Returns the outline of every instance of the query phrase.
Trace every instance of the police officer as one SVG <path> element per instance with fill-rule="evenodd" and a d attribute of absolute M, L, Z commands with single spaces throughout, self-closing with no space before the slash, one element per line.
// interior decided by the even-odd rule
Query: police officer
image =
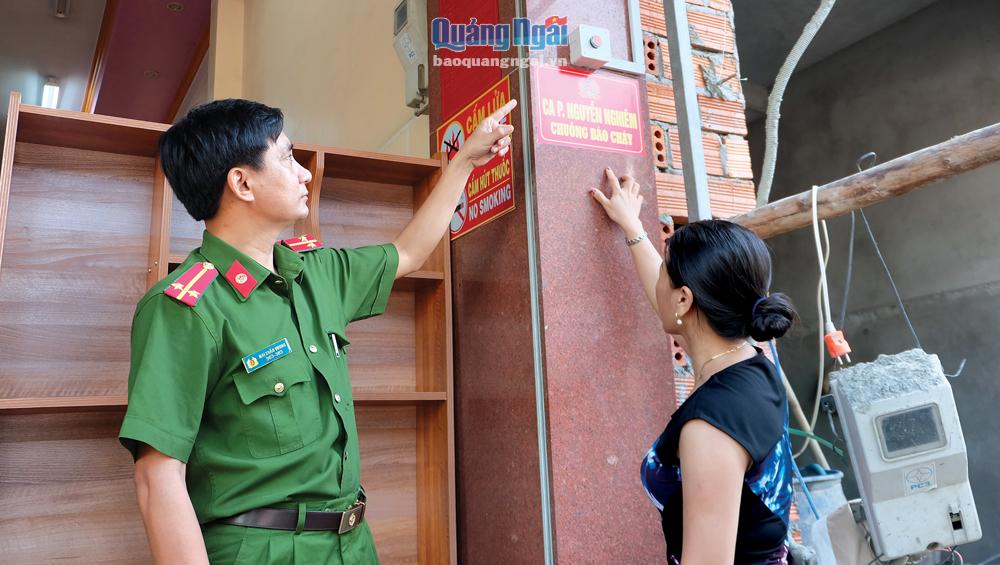
<path fill-rule="evenodd" d="M 118 437 L 134 457 L 137 495 L 152 553 L 157 563 L 377 563 L 378 559 L 364 514 L 366 503 L 359 481 L 358 435 L 347 365 L 345 325 L 384 312 L 393 281 L 420 267 L 443 236 L 472 169 L 508 152 L 513 126 L 500 123 L 516 104 L 513 100 L 480 123 L 445 170 L 433 191 L 394 243 L 351 249 L 332 249 L 308 234 L 274 244 L 280 233 L 308 214 L 306 185 L 311 174 L 295 161 L 280 110 L 246 100 L 221 100 L 197 107 L 160 137 L 160 154 L 164 172 L 177 196 L 194 219 L 206 221 L 202 242 L 176 271 L 153 287 L 138 303 L 132 326 L 128 408 Z"/>

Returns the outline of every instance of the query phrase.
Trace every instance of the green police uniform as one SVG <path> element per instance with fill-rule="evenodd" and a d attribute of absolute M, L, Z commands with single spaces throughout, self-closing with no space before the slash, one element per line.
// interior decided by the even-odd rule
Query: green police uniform
<path fill-rule="evenodd" d="M 344 250 L 325 248 L 307 236 L 274 247 L 275 274 L 207 231 L 200 248 L 193 251 L 175 272 L 152 288 L 139 302 L 133 322 L 128 407 L 120 432 L 120 442 L 136 456 L 139 441 L 187 464 L 187 486 L 212 563 L 374 563 L 378 562 L 367 521 L 349 532 L 273 530 L 221 524 L 215 520 L 263 507 L 297 508 L 301 517 L 305 511 L 343 511 L 357 501 L 360 493 L 358 435 L 347 363 L 345 325 L 384 312 L 398 266 L 398 252 L 392 244 Z"/>

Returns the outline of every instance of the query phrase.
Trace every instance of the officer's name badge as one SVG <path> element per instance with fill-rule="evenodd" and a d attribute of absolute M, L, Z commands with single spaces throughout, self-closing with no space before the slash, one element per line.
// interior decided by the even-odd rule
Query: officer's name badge
<path fill-rule="evenodd" d="M 284 338 L 270 345 L 259 351 L 242 358 L 242 361 L 247 373 L 251 373 L 282 357 L 287 355 L 292 351 L 287 338 Z"/>

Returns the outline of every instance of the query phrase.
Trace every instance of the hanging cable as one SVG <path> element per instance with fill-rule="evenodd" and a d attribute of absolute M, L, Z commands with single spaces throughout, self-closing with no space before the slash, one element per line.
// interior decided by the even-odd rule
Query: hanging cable
<path fill-rule="evenodd" d="M 913 338 L 917 348 L 922 349 L 920 340 L 911 322 L 889 268 L 879 247 L 875 236 L 863 209 L 858 209 L 874 250 L 885 272 L 905 322 Z M 878 158 L 877 152 L 868 152 L 858 158 L 856 164 L 858 172 L 874 166 Z M 846 313 L 847 291 L 845 287 L 845 299 L 841 311 Z M 853 233 L 854 229 L 853 218 L 854 214 L 852 211 L 852 251 L 853 249 Z M 848 273 L 850 273 L 852 257 L 849 253 Z M 848 275 L 848 286 L 850 281 L 850 275 Z M 841 313 L 842 319 L 845 314 Z"/>
<path fill-rule="evenodd" d="M 826 266 L 828 265 L 830 252 L 829 236 L 825 219 L 818 223 L 822 228 L 825 244 L 825 251 L 822 247 L 819 237 L 819 227 L 817 227 L 817 217 L 815 205 L 816 189 L 814 185 L 813 196 L 813 225 L 820 265 L 821 273 L 817 283 L 817 308 L 818 330 L 818 364 L 816 381 L 817 385 L 813 405 L 813 410 L 810 415 L 809 428 L 814 430 L 818 419 L 819 408 L 825 372 L 824 347 L 824 337 L 825 333 L 823 292 Z M 804 443 L 793 455 L 794 460 L 800 457 L 810 446 L 811 439 L 807 439 Z"/>
<path fill-rule="evenodd" d="M 863 209 L 859 212 L 876 254 L 883 267 L 905 322 L 915 342 L 917 348 L 922 349 L 921 343 L 915 331 L 904 305 L 900 294 L 885 260 L 881 252 L 873 232 Z"/>
<path fill-rule="evenodd" d="M 829 294 L 826 273 L 826 263 L 823 256 L 823 251 L 820 238 L 820 222 L 818 219 L 818 187 L 813 184 L 811 204 L 813 230 L 820 270 L 820 282 L 822 297 L 822 313 L 821 320 L 828 324 L 830 329 L 832 329 L 832 317 L 830 309 Z M 824 219 L 821 224 L 825 233 L 826 230 L 826 224 Z"/>
<path fill-rule="evenodd" d="M 922 345 L 903 304 L 900 294 L 885 260 L 881 252 L 873 232 L 863 210 L 859 210 L 862 216 L 870 240 L 887 276 L 905 322 L 917 347 L 922 349 Z M 855 211 L 851 211 L 851 233 L 848 251 L 847 272 L 844 291 L 844 296 L 839 319 L 839 326 L 843 327 L 845 321 L 853 267 L 853 256 L 855 236 Z M 856 160 L 857 171 L 860 172 L 875 165 L 878 157 L 876 152 L 867 152 Z M 947 378 L 958 378 L 964 369 L 967 359 L 963 357 L 955 373 L 944 373 Z"/>
<path fill-rule="evenodd" d="M 824 316 L 823 329 L 825 333 L 823 340 L 830 357 L 835 359 L 837 363 L 850 362 L 849 354 L 851 350 L 841 331 L 834 326 L 830 307 L 829 294 L 826 272 L 826 265 L 822 258 L 822 248 L 819 233 L 818 206 L 818 188 L 814 185 L 812 191 L 812 213 L 813 229 L 819 261 L 822 291 L 823 311 Z M 825 223 L 823 223 L 824 232 L 826 232 Z M 827 245 L 829 248 L 828 235 L 827 235 Z"/>
<path fill-rule="evenodd" d="M 846 321 L 846 316 L 853 271 L 854 249 L 856 237 L 856 211 L 852 210 L 850 215 L 851 221 L 848 250 L 846 274 L 844 288 L 844 293 L 838 323 L 838 327 L 843 328 Z M 859 173 L 872 166 L 877 162 L 877 154 L 874 152 L 867 152 L 857 159 L 856 164 L 856 168 Z"/>
<path fill-rule="evenodd" d="M 818 364 L 816 381 L 817 385 L 813 405 L 813 410 L 810 416 L 809 423 L 810 429 L 814 429 L 818 418 L 819 406 L 825 374 L 824 351 L 824 337 L 829 306 L 828 300 L 823 299 L 829 295 L 825 284 L 826 280 L 825 271 L 828 264 L 830 251 L 829 236 L 825 220 L 819 221 L 816 207 L 817 187 L 813 186 L 812 212 L 813 228 L 820 268 L 820 274 L 817 285 L 818 352 Z M 810 446 L 811 439 L 807 439 L 803 445 L 793 454 L 793 458 L 798 459 Z M 820 228 L 824 237 L 821 242 L 820 235 Z"/>
<path fill-rule="evenodd" d="M 825 363 L 823 355 L 824 345 L 830 356 L 839 364 L 850 361 L 850 348 L 841 331 L 834 327 L 830 304 L 828 283 L 826 271 L 830 251 L 829 234 L 825 220 L 818 220 L 818 187 L 814 185 L 812 189 L 811 200 L 812 224 L 820 272 L 817 294 L 818 340 L 818 363 L 816 381 L 816 391 L 809 425 L 811 429 L 815 428 L 818 418 L 823 385 L 825 380 Z M 793 454 L 793 458 L 798 458 L 807 450 L 813 440 L 809 439 Z M 823 238 L 819 237 L 822 229 Z M 825 251 L 823 244 L 825 240 Z"/>
<path fill-rule="evenodd" d="M 850 214 L 851 222 L 847 260 L 847 265 L 843 297 L 838 320 L 838 327 L 843 328 L 846 320 L 846 316 L 849 294 L 851 283 L 853 268 L 853 260 L 856 225 L 856 213 L 853 209 Z"/>
<path fill-rule="evenodd" d="M 848 249 L 846 274 L 844 288 L 844 293 L 838 323 L 838 327 L 843 328 L 846 321 L 846 315 L 852 278 L 856 227 L 856 211 L 852 210 L 850 214 L 851 222 Z M 856 160 L 856 168 L 859 173 L 868 168 L 874 165 L 877 160 L 877 154 L 874 152 L 867 152 Z"/>

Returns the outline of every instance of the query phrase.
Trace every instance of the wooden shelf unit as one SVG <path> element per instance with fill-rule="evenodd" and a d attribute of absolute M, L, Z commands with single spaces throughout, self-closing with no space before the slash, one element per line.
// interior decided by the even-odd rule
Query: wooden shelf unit
<path fill-rule="evenodd" d="M 114 395 L 112 396 L 60 396 L 33 398 L 0 399 L 0 415 L 16 413 L 21 414 L 103 410 L 119 410 L 123 412 L 127 405 L 127 395 Z M 443 392 L 369 392 L 361 390 L 354 394 L 354 402 L 359 405 L 377 406 L 382 405 L 413 405 L 426 402 L 445 402 L 448 396 Z"/>
<path fill-rule="evenodd" d="M 117 445 L 116 434 L 126 404 L 131 316 L 138 299 L 200 244 L 203 226 L 190 218 L 171 192 L 157 160 L 157 139 L 168 125 L 21 105 L 19 93 L 10 94 L 0 174 L 0 450 L 0 469 L 15 471 L 0 477 L 0 505 L 21 507 L 38 527 L 22 528 L 10 520 L 0 524 L 0 553 L 19 561 L 48 561 L 71 556 L 126 562 L 150 558 L 130 482 L 115 482 L 125 493 L 105 491 L 94 474 L 46 477 L 44 473 L 18 488 L 6 488 L 32 473 L 26 470 L 55 458 L 33 442 L 57 441 L 69 447 L 75 459 L 62 465 L 86 467 L 100 456 L 108 477 L 131 476 L 131 457 Z M 351 368 L 362 455 L 362 480 L 369 495 L 371 525 L 383 563 L 454 563 L 456 559 L 450 256 L 446 237 L 423 268 L 396 282 L 385 315 L 350 325 Z M 311 171 L 310 215 L 281 237 L 310 232 L 331 246 L 350 247 L 392 241 L 430 192 L 440 174 L 443 162 L 297 143 L 294 156 Z M 112 497 L 99 517 L 88 515 L 88 504 L 69 507 L 64 483 Z M 79 545 L 43 543 L 39 535 L 66 520 L 74 521 Z M 45 434 L 18 435 L 11 429 L 45 425 Z M 84 438 L 74 431 L 83 427 L 93 434 Z"/>

